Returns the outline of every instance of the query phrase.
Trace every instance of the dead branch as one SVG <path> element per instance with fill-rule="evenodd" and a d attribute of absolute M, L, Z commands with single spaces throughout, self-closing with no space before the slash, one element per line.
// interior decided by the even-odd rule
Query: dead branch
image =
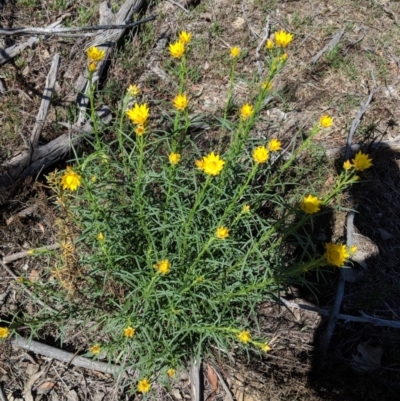
<path fill-rule="evenodd" d="M 3 263 L 6 264 L 10 263 L 14 261 L 25 257 L 30 256 L 38 252 L 54 250 L 60 248 L 60 244 L 54 244 L 37 248 L 36 248 L 26 251 L 18 252 L 4 257 L 3 259 Z"/>
<path fill-rule="evenodd" d="M 316 64 L 320 58 L 321 58 L 324 53 L 330 50 L 338 44 L 340 40 L 344 33 L 344 29 L 341 29 L 334 35 L 330 42 L 311 59 L 311 64 Z"/>
<path fill-rule="evenodd" d="M 191 362 L 190 372 L 189 373 L 190 377 L 191 391 L 191 399 L 194 401 L 202 401 L 204 397 L 203 396 L 203 390 L 200 379 L 200 368 L 202 363 L 202 359 L 193 359 Z"/>
<path fill-rule="evenodd" d="M 143 19 L 132 23 L 124 24 L 112 24 L 93 26 L 74 27 L 68 28 L 59 28 L 55 29 L 50 27 L 40 28 L 41 27 L 35 28 L 30 27 L 28 28 L 13 28 L 9 29 L 1 28 L 0 31 L 0 35 L 6 36 L 17 35 L 25 35 L 32 34 L 39 35 L 66 36 L 63 34 L 68 34 L 74 32 L 79 32 L 101 30 L 117 30 L 131 28 L 156 19 L 155 15 Z"/>
<path fill-rule="evenodd" d="M 41 103 L 31 135 L 30 141 L 30 145 L 31 149 L 35 149 L 38 145 L 39 137 L 43 127 L 44 122 L 48 113 L 53 93 L 59 66 L 60 57 L 58 53 L 56 53 L 53 58 L 52 64 L 46 79 L 45 87 L 43 93 Z"/>
<path fill-rule="evenodd" d="M 11 341 L 12 346 L 20 348 L 35 353 L 40 354 L 53 359 L 87 369 L 105 373 L 114 374 L 114 375 L 122 373 L 122 367 L 98 361 L 91 360 L 87 358 L 79 356 L 73 354 L 39 342 L 25 339 L 25 338 L 18 336 Z"/>

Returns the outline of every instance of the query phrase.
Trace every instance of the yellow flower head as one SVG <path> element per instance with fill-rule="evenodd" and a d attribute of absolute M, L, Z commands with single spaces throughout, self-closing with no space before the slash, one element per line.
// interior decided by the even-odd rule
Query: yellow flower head
<path fill-rule="evenodd" d="M 262 89 L 265 91 L 271 91 L 273 88 L 273 84 L 271 82 L 267 81 L 263 83 L 262 84 Z"/>
<path fill-rule="evenodd" d="M 327 245 L 326 243 L 326 251 L 324 255 L 329 265 L 330 264 L 339 267 L 343 266 L 347 258 L 350 256 L 347 250 L 345 245 L 341 244 L 328 243 Z"/>
<path fill-rule="evenodd" d="M 129 326 L 124 329 L 124 336 L 127 337 L 132 338 L 135 334 L 135 329 L 133 327 Z"/>
<path fill-rule="evenodd" d="M 97 180 L 97 177 L 96 176 L 92 176 L 91 179 L 91 180 L 94 184 Z"/>
<path fill-rule="evenodd" d="M 333 118 L 327 115 L 324 115 L 320 118 L 319 123 L 322 128 L 328 128 L 332 126 L 333 122 Z"/>
<path fill-rule="evenodd" d="M 229 229 L 227 227 L 221 226 L 222 227 L 218 227 L 215 234 L 217 238 L 224 240 L 225 239 L 229 237 Z"/>
<path fill-rule="evenodd" d="M 0 337 L 1 339 L 5 339 L 9 336 L 10 332 L 8 328 L 4 327 L 0 327 Z"/>
<path fill-rule="evenodd" d="M 127 94 L 132 97 L 138 96 L 140 94 L 140 90 L 138 86 L 134 84 L 133 85 L 129 85 L 127 89 Z"/>
<path fill-rule="evenodd" d="M 199 159 L 201 160 L 196 160 L 195 162 L 196 166 L 198 169 L 203 171 L 204 169 L 204 163 L 203 159 Z"/>
<path fill-rule="evenodd" d="M 78 189 L 78 188 L 81 184 L 81 176 L 77 173 L 69 166 L 68 165 L 66 171 L 63 175 L 61 179 L 61 183 L 63 190 L 69 189 L 67 190 L 74 191 Z"/>
<path fill-rule="evenodd" d="M 184 111 L 187 107 L 189 102 L 186 95 L 184 94 L 178 94 L 173 100 L 173 104 L 176 109 L 180 111 Z"/>
<path fill-rule="evenodd" d="M 354 245 L 350 247 L 349 250 L 348 249 L 350 255 L 355 255 L 357 251 L 357 247 L 358 246 Z"/>
<path fill-rule="evenodd" d="M 304 197 L 302 201 L 300 206 L 303 211 L 308 214 L 313 214 L 319 212 L 321 201 L 315 196 L 309 195 L 306 197 Z"/>
<path fill-rule="evenodd" d="M 244 213 L 248 213 L 250 210 L 250 205 L 247 205 L 247 204 L 243 206 L 242 211 Z"/>
<path fill-rule="evenodd" d="M 158 262 L 154 267 L 160 273 L 163 275 L 164 275 L 170 272 L 171 268 L 170 270 L 171 265 L 169 261 L 166 259 Z"/>
<path fill-rule="evenodd" d="M 27 251 L 28 255 L 33 255 L 35 251 L 34 249 L 31 249 Z"/>
<path fill-rule="evenodd" d="M 269 38 L 266 42 L 266 47 L 269 51 L 270 50 L 274 47 L 274 42 L 270 39 Z"/>
<path fill-rule="evenodd" d="M 181 31 L 179 35 L 179 41 L 183 43 L 183 44 L 187 44 L 191 42 L 191 33 L 185 31 Z"/>
<path fill-rule="evenodd" d="M 142 104 L 137 104 L 136 102 L 133 109 L 126 110 L 126 114 L 128 117 L 134 124 L 143 125 L 146 123 L 149 117 L 150 112 L 148 107 L 146 103 Z"/>
<path fill-rule="evenodd" d="M 281 150 L 281 143 L 280 141 L 276 139 L 272 139 L 268 144 L 268 146 L 269 150 L 273 152 L 277 152 L 277 151 Z"/>
<path fill-rule="evenodd" d="M 102 50 L 95 46 L 93 46 L 86 50 L 87 57 L 94 62 L 98 62 L 104 59 L 106 52 L 105 50 Z"/>
<path fill-rule="evenodd" d="M 101 232 L 100 232 L 97 237 L 98 242 L 99 241 L 103 241 L 104 239 L 105 238 L 103 233 Z"/>
<path fill-rule="evenodd" d="M 353 164 L 355 169 L 361 171 L 367 169 L 373 165 L 372 160 L 369 156 L 368 154 L 364 154 L 361 150 L 355 156 L 353 160 Z"/>
<path fill-rule="evenodd" d="M 346 170 L 348 170 L 352 168 L 353 166 L 350 161 L 351 160 L 346 160 L 343 164 L 343 168 Z"/>
<path fill-rule="evenodd" d="M 171 369 L 168 369 L 167 373 L 170 378 L 174 377 L 176 373 L 176 370 L 173 368 L 169 368 Z"/>
<path fill-rule="evenodd" d="M 206 175 L 216 176 L 219 175 L 222 170 L 225 163 L 226 162 L 222 159 L 221 159 L 219 155 L 215 155 L 213 151 L 210 154 L 202 158 L 202 169 Z M 196 161 L 196 166 L 197 164 L 200 169 L 199 165 L 198 165 Z"/>
<path fill-rule="evenodd" d="M 178 41 L 169 45 L 169 51 L 171 56 L 178 59 L 182 57 L 185 51 L 185 44 L 179 40 Z"/>
<path fill-rule="evenodd" d="M 239 57 L 241 50 L 239 47 L 235 46 L 230 49 L 230 56 L 233 58 L 235 58 Z"/>
<path fill-rule="evenodd" d="M 96 62 L 90 62 L 88 66 L 88 71 L 92 73 L 96 71 L 97 67 L 97 66 Z"/>
<path fill-rule="evenodd" d="M 281 31 L 276 32 L 274 37 L 276 45 L 279 47 L 285 48 L 292 42 L 294 37 L 293 34 L 291 34 L 283 30 L 279 30 Z"/>
<path fill-rule="evenodd" d="M 139 125 L 135 128 L 134 132 L 139 136 L 141 136 L 145 134 L 146 132 L 146 130 L 144 126 L 143 125 Z"/>
<path fill-rule="evenodd" d="M 173 152 L 169 154 L 169 162 L 173 165 L 174 165 L 178 164 L 181 158 L 181 155 L 177 153 L 176 153 Z"/>
<path fill-rule="evenodd" d="M 247 104 L 243 105 L 240 111 L 240 115 L 243 121 L 245 121 L 252 115 L 254 111 L 252 106 L 250 104 L 246 103 Z"/>
<path fill-rule="evenodd" d="M 251 336 L 249 331 L 245 330 L 238 334 L 238 337 L 239 341 L 245 344 L 246 344 L 251 340 Z"/>
<path fill-rule="evenodd" d="M 140 380 L 137 387 L 138 391 L 142 393 L 146 393 L 150 391 L 151 387 L 151 385 L 148 379 L 145 378 L 145 379 Z"/>
<path fill-rule="evenodd" d="M 99 354 L 101 349 L 100 345 L 97 343 L 98 344 L 94 344 L 91 348 L 90 346 L 90 351 L 95 355 Z"/>
<path fill-rule="evenodd" d="M 269 152 L 265 146 L 257 146 L 259 147 L 255 148 L 252 154 L 252 156 L 254 160 L 257 164 L 261 164 L 266 162 L 269 158 Z"/>
<path fill-rule="evenodd" d="M 271 348 L 268 343 L 265 343 L 261 345 L 261 350 L 265 352 L 267 352 L 271 350 Z"/>

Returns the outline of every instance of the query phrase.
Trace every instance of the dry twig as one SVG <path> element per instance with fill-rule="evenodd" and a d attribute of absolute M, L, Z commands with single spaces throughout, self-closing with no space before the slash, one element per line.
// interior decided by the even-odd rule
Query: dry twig
<path fill-rule="evenodd" d="M 27 256 L 32 255 L 32 251 L 34 252 L 33 253 L 50 250 L 54 250 L 60 248 L 60 244 L 54 244 L 37 248 L 36 248 L 26 251 L 18 252 L 4 257 L 3 259 L 3 263 L 5 264 L 10 263 L 16 260 L 23 258 Z"/>
<path fill-rule="evenodd" d="M 203 396 L 203 387 L 200 378 L 200 368 L 202 363 L 202 359 L 193 359 L 191 363 L 190 372 L 189 371 L 190 376 L 191 392 L 191 400 L 194 401 L 202 401 L 204 397 Z"/>
<path fill-rule="evenodd" d="M 344 29 L 341 29 L 334 35 L 330 42 L 311 59 L 311 64 L 316 64 L 320 58 L 321 58 L 324 53 L 330 50 L 339 43 L 340 40 L 344 33 Z"/>

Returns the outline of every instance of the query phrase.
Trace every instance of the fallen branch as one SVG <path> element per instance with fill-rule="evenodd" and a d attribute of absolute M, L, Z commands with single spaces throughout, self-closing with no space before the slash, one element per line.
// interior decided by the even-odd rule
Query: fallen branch
<path fill-rule="evenodd" d="M 6 256 L 3 259 L 3 263 L 6 264 L 10 263 L 14 261 L 25 257 L 30 256 L 36 253 L 44 251 L 55 250 L 61 247 L 60 246 L 59 244 L 53 244 L 51 245 L 45 246 L 37 248 L 32 249 L 27 251 L 23 251 Z"/>
<path fill-rule="evenodd" d="M 203 396 L 202 386 L 200 378 L 200 369 L 202 361 L 200 361 L 202 360 L 197 358 L 192 360 L 189 375 L 190 375 L 191 395 L 191 400 L 194 401 L 202 401 L 204 397 Z"/>
<path fill-rule="evenodd" d="M 105 373 L 113 374 L 115 375 L 123 373 L 121 367 L 107 363 L 91 360 L 87 358 L 79 356 L 75 356 L 74 354 L 46 345 L 36 341 L 28 340 L 22 337 L 18 336 L 11 341 L 12 346 L 20 348 L 38 354 L 69 364 L 87 369 Z"/>
<path fill-rule="evenodd" d="M 344 29 L 341 29 L 334 35 L 330 42 L 311 59 L 311 64 L 316 64 L 325 52 L 329 51 L 330 50 L 336 46 L 339 42 L 344 33 Z"/>

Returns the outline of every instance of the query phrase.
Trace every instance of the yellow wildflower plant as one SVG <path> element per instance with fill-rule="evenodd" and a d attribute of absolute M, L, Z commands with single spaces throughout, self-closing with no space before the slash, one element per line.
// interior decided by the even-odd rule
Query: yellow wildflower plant
<path fill-rule="evenodd" d="M 271 41 L 270 37 L 269 39 L 267 39 L 265 47 L 269 50 L 270 50 L 274 47 L 274 43 L 272 39 Z"/>
<path fill-rule="evenodd" d="M 128 86 L 127 90 L 127 94 L 132 97 L 138 96 L 140 94 L 140 90 L 138 86 L 134 84 L 132 84 Z"/>
<path fill-rule="evenodd" d="M 97 63 L 95 62 L 90 62 L 88 66 L 88 71 L 92 73 L 96 71 L 97 67 Z"/>
<path fill-rule="evenodd" d="M 355 169 L 359 171 L 363 171 L 373 166 L 372 159 L 368 157 L 370 156 L 368 154 L 364 154 L 362 151 L 358 151 L 353 160 L 353 165 Z"/>
<path fill-rule="evenodd" d="M 185 51 L 185 44 L 182 42 L 178 40 L 178 41 L 169 45 L 169 51 L 171 56 L 178 59 L 182 57 Z"/>
<path fill-rule="evenodd" d="M 251 336 L 249 331 L 248 330 L 244 330 L 239 333 L 238 336 L 239 341 L 245 344 L 246 344 L 251 341 Z"/>
<path fill-rule="evenodd" d="M 279 30 L 281 31 L 275 32 L 274 39 L 275 43 L 278 47 L 285 48 L 293 41 L 294 37 L 294 35 L 287 32 L 283 30 Z"/>
<path fill-rule="evenodd" d="M 285 62 L 287 60 L 288 56 L 288 55 L 289 54 L 286 53 L 282 54 L 279 58 L 279 59 L 281 62 Z"/>
<path fill-rule="evenodd" d="M 177 109 L 179 111 L 184 111 L 188 106 L 189 102 L 186 95 L 184 94 L 178 94 L 173 100 L 173 104 L 176 110 Z"/>
<path fill-rule="evenodd" d="M 271 348 L 269 344 L 268 343 L 264 343 L 263 345 L 262 343 L 260 347 L 262 351 L 267 352 L 271 350 Z"/>
<path fill-rule="evenodd" d="M 320 117 L 319 123 L 322 128 L 328 128 L 332 126 L 333 122 L 333 118 L 332 118 L 328 115 L 324 115 Z"/>
<path fill-rule="evenodd" d="M 101 350 L 101 348 L 99 344 L 97 343 L 95 344 L 91 347 L 90 346 L 90 351 L 95 355 L 99 354 Z"/>
<path fill-rule="evenodd" d="M 88 59 L 92 61 L 93 62 L 98 62 L 103 60 L 105 56 L 106 52 L 105 50 L 102 50 L 95 46 L 91 46 L 93 47 L 88 48 L 86 52 Z"/>
<path fill-rule="evenodd" d="M 223 240 L 229 237 L 229 231 L 230 231 L 227 227 L 221 226 L 222 227 L 218 227 L 215 233 L 215 236 L 218 238 Z"/>
<path fill-rule="evenodd" d="M 138 384 L 137 388 L 140 393 L 147 393 L 149 392 L 151 388 L 151 384 L 148 379 L 147 380 L 146 378 L 139 381 Z"/>
<path fill-rule="evenodd" d="M 171 378 L 175 376 L 176 372 L 177 371 L 173 368 L 171 368 L 167 370 L 167 375 Z"/>
<path fill-rule="evenodd" d="M 346 261 L 349 257 L 350 255 L 346 247 L 346 245 L 342 244 L 335 244 L 331 242 L 326 244 L 326 250 L 324 255 L 328 263 L 328 264 L 333 265 L 339 267 L 343 267 Z"/>
<path fill-rule="evenodd" d="M 269 152 L 265 146 L 259 146 L 253 150 L 252 156 L 254 160 L 257 164 L 262 164 L 266 162 L 269 158 Z"/>
<path fill-rule="evenodd" d="M 5 339 L 9 336 L 10 332 L 8 328 L 4 327 L 0 327 L 0 339 Z"/>
<path fill-rule="evenodd" d="M 200 160 L 196 160 L 195 163 L 196 167 L 200 170 L 203 171 L 204 169 L 204 163 L 203 159 L 198 159 Z"/>
<path fill-rule="evenodd" d="M 134 130 L 135 133 L 139 136 L 143 136 L 146 132 L 146 130 L 144 126 L 140 124 L 140 125 L 137 126 Z"/>
<path fill-rule="evenodd" d="M 140 104 L 136 103 L 133 108 L 126 111 L 126 114 L 131 121 L 135 124 L 141 125 L 145 125 L 149 117 L 150 113 L 150 111 L 146 103 L 142 104 Z"/>
<path fill-rule="evenodd" d="M 164 275 L 170 272 L 171 270 L 171 265 L 169 261 L 170 260 L 165 259 L 158 262 L 154 266 L 154 267 L 160 274 Z"/>
<path fill-rule="evenodd" d="M 302 201 L 300 206 L 303 211 L 308 214 L 312 214 L 316 213 L 320 211 L 320 206 L 322 202 L 322 201 L 317 198 L 318 197 L 311 195 L 307 195 L 309 196 L 304 197 Z"/>
<path fill-rule="evenodd" d="M 243 121 L 245 121 L 249 118 L 250 118 L 253 113 L 254 113 L 254 109 L 253 108 L 250 104 L 247 103 L 243 105 L 240 111 L 240 115 Z"/>
<path fill-rule="evenodd" d="M 180 42 L 182 42 L 184 44 L 189 44 L 191 41 L 191 37 L 192 37 L 191 33 L 185 31 L 181 31 L 178 37 Z"/>
<path fill-rule="evenodd" d="M 133 327 L 129 326 L 125 328 L 123 334 L 125 337 L 132 338 L 135 334 L 136 330 Z"/>
<path fill-rule="evenodd" d="M 346 170 L 348 170 L 352 168 L 353 166 L 350 161 L 351 160 L 346 160 L 343 164 L 343 168 Z"/>
<path fill-rule="evenodd" d="M 268 149 L 273 152 L 276 152 L 281 150 L 281 142 L 277 139 L 271 139 L 271 140 L 268 144 Z"/>
<path fill-rule="evenodd" d="M 222 170 L 224 166 L 225 162 L 223 159 L 221 159 L 219 155 L 215 155 L 213 151 L 211 153 L 204 157 L 203 157 L 202 161 L 202 165 L 201 169 L 203 170 L 205 174 L 213 176 L 215 176 L 219 175 Z M 199 167 L 198 163 L 196 161 L 196 165 Z"/>
<path fill-rule="evenodd" d="M 97 240 L 101 242 L 104 241 L 104 237 L 105 238 L 103 233 L 101 232 L 100 232 L 97 237 Z"/>
<path fill-rule="evenodd" d="M 230 49 L 230 54 L 231 58 L 235 59 L 235 58 L 239 57 L 241 51 L 240 47 L 235 46 Z"/>
<path fill-rule="evenodd" d="M 169 162 L 173 165 L 174 165 L 178 164 L 181 158 L 181 155 L 177 153 L 171 152 L 169 155 Z"/>
<path fill-rule="evenodd" d="M 248 206 L 247 204 L 243 206 L 242 211 L 243 213 L 247 213 L 249 212 L 251 208 L 249 204 Z"/>
<path fill-rule="evenodd" d="M 61 183 L 63 190 L 67 189 L 71 191 L 75 191 L 78 189 L 81 184 L 81 176 L 76 172 L 69 166 L 67 166 L 66 171 L 63 175 L 61 179 Z"/>

